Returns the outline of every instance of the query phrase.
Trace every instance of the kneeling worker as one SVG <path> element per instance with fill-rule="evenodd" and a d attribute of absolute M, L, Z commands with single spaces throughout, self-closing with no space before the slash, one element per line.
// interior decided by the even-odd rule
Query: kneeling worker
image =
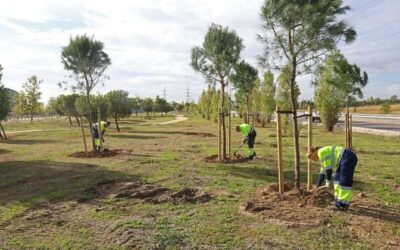
<path fill-rule="evenodd" d="M 254 144 L 256 135 L 257 135 L 255 130 L 252 125 L 244 123 L 239 126 L 236 127 L 236 131 L 239 132 L 240 132 L 244 135 L 244 139 L 242 143 L 248 143 L 248 159 L 251 160 L 256 156 L 256 153 L 254 149 Z"/>
<path fill-rule="evenodd" d="M 329 186 L 333 171 L 335 172 L 333 176 L 334 186 L 335 206 L 340 210 L 345 211 L 348 209 L 352 196 L 353 175 L 358 161 L 356 154 L 352 151 L 343 147 L 335 146 L 327 146 L 320 148 L 311 148 L 307 153 L 308 158 L 312 160 L 321 162 L 321 169 L 317 187 L 320 187 L 326 178 L 326 186 Z"/>
<path fill-rule="evenodd" d="M 102 142 L 105 142 L 104 137 L 104 133 L 105 135 L 106 130 L 110 125 L 111 124 L 108 120 L 107 122 L 101 121 L 100 124 L 100 130 L 99 127 L 99 123 L 97 123 L 93 124 L 93 136 L 95 140 L 95 143 L 96 151 L 100 151 L 100 145 L 101 147 L 99 131 L 101 131 L 102 137 Z"/>

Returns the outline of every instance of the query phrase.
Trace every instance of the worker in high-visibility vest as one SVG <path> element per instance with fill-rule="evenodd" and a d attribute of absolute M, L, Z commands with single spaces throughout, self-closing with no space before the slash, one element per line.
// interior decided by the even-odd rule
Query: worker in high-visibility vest
<path fill-rule="evenodd" d="M 357 165 L 358 159 L 355 153 L 349 149 L 338 146 L 327 146 L 319 148 L 311 148 L 307 153 L 309 159 L 321 162 L 321 169 L 317 187 L 321 187 L 325 179 L 326 181 L 325 186 L 330 186 L 330 181 L 333 173 L 335 205 L 339 210 L 345 211 L 348 209 L 352 196 L 353 177 L 356 165 Z"/>
<path fill-rule="evenodd" d="M 256 155 L 256 153 L 254 149 L 254 145 L 256 136 L 257 135 L 255 130 L 252 125 L 245 123 L 238 126 L 236 127 L 236 131 L 242 133 L 244 137 L 244 139 L 242 143 L 246 143 L 247 141 L 248 147 L 248 159 L 252 160 Z"/>
<path fill-rule="evenodd" d="M 100 145 L 101 147 L 99 131 L 101 131 L 102 137 L 102 142 L 105 142 L 104 137 L 104 135 L 107 129 L 110 125 L 111 124 L 108 120 L 107 122 L 101 121 L 100 124 L 100 130 L 99 127 L 99 123 L 95 123 L 92 128 L 93 130 L 93 136 L 95 140 L 95 147 L 97 151 L 100 151 Z"/>

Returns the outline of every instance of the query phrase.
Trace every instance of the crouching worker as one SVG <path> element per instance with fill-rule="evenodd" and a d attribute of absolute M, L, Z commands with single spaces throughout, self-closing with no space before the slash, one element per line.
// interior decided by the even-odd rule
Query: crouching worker
<path fill-rule="evenodd" d="M 248 159 L 251 160 L 256 156 L 256 153 L 254 149 L 254 145 L 256 136 L 257 135 L 255 130 L 252 125 L 244 123 L 239 126 L 236 127 L 236 131 L 242 133 L 244 137 L 244 139 L 242 143 L 243 144 L 247 142 L 248 146 Z"/>
<path fill-rule="evenodd" d="M 348 209 L 352 196 L 353 175 L 358 161 L 356 154 L 352 151 L 343 147 L 335 146 L 327 146 L 319 148 L 311 148 L 307 153 L 309 159 L 321 162 L 321 170 L 317 186 L 320 187 L 326 178 L 326 186 L 330 187 L 330 181 L 332 177 L 332 173 L 334 172 L 333 176 L 334 186 L 335 206 L 340 210 L 345 211 Z"/>
<path fill-rule="evenodd" d="M 93 135 L 95 142 L 95 147 L 96 151 L 100 151 L 101 144 L 100 141 L 100 132 L 101 130 L 102 138 L 102 142 L 105 142 L 104 137 L 104 133 L 105 135 L 106 130 L 110 125 L 111 124 L 108 120 L 107 122 L 101 121 L 100 124 L 100 130 L 99 127 L 99 123 L 92 124 L 94 125 L 92 127 L 93 131 Z"/>

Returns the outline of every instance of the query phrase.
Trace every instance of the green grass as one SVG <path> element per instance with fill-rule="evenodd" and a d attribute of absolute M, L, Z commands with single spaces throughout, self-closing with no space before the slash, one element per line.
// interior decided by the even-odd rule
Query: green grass
<path fill-rule="evenodd" d="M 68 157 L 71 153 L 84 150 L 79 128 L 69 126 L 66 120 L 35 121 L 33 125 L 26 122 L 10 122 L 5 124 L 6 131 L 43 130 L 47 131 L 27 133 L 9 133 L 10 141 L 0 141 L 0 249 L 55 249 L 129 249 L 133 247 L 170 249 L 183 248 L 252 248 L 259 249 L 274 248 L 303 249 L 331 248 L 356 249 L 374 248 L 369 239 L 355 240 L 344 226 L 345 221 L 339 215 L 331 219 L 332 227 L 322 226 L 311 228 L 288 228 L 266 223 L 262 218 L 240 215 L 238 208 L 251 198 L 257 188 L 276 182 L 276 148 L 275 127 L 257 128 L 256 152 L 264 161 L 259 160 L 240 164 L 223 164 L 205 163 L 202 158 L 217 153 L 215 146 L 218 137 L 206 137 L 185 134 L 185 132 L 204 132 L 217 134 L 216 123 L 192 117 L 188 121 L 159 127 L 155 124 L 172 119 L 168 117 L 145 119 L 134 117 L 121 121 L 122 132 L 118 133 L 112 128 L 105 134 L 106 144 L 110 149 L 130 149 L 133 155 L 110 158 L 80 159 Z M 354 185 L 355 193 L 365 192 L 371 202 L 396 208 L 400 207 L 399 181 L 400 175 L 398 168 L 400 138 L 381 137 L 370 135 L 354 134 L 353 142 L 359 158 Z M 153 183 L 176 190 L 186 187 L 199 188 L 212 194 L 218 191 L 232 193 L 233 197 L 215 195 L 210 202 L 202 204 L 173 203 L 157 204 L 142 203 L 128 198 L 117 199 L 100 197 L 88 191 L 100 181 L 105 179 L 130 180 Z M 327 133 L 319 128 L 314 128 L 314 145 L 344 145 L 344 135 L 342 131 Z M 285 174 L 286 182 L 294 179 L 292 137 L 283 137 Z M 395 236 L 400 234 L 399 224 L 386 222 L 387 233 Z M 300 142 L 302 148 L 307 146 L 306 127 L 302 127 Z M 306 181 L 306 157 L 302 154 L 302 182 Z M 233 150 L 242 140 L 240 135 L 233 132 Z M 121 244 L 127 232 L 131 232 L 127 243 Z M 317 177 L 318 165 L 314 164 L 315 178 Z M 235 119 L 232 126 L 241 122 Z"/>

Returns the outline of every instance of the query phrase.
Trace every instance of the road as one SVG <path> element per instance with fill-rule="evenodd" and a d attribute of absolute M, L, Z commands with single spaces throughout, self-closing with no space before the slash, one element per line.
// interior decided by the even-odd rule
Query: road
<path fill-rule="evenodd" d="M 369 129 L 380 130 L 398 132 L 400 133 L 400 116 L 396 115 L 377 115 L 357 114 L 353 114 L 353 127 L 357 127 Z M 341 117 L 340 122 L 343 123 L 345 117 Z"/>

